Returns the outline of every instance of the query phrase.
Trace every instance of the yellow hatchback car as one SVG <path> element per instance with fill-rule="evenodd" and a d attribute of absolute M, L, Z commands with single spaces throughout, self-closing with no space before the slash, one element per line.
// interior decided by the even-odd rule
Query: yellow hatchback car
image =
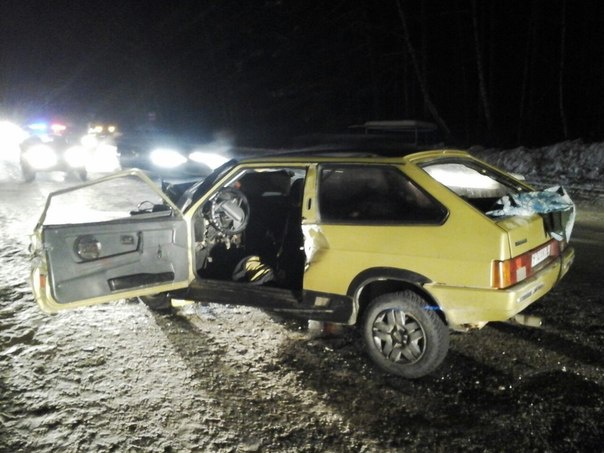
<path fill-rule="evenodd" d="M 308 319 L 359 326 L 370 357 L 384 370 L 412 379 L 433 372 L 445 358 L 449 345 L 449 329 L 464 330 L 511 318 L 550 291 L 567 272 L 575 255 L 568 243 L 575 208 L 565 194 L 536 191 L 522 181 L 460 150 L 421 151 L 398 157 L 385 157 L 369 153 L 297 153 L 229 161 L 203 180 L 193 184 L 159 187 L 139 170 L 125 171 L 51 194 L 33 236 L 33 290 L 39 305 L 46 313 L 137 296 L 154 309 L 166 308 L 173 301 L 199 301 L 256 306 L 273 312 Z"/>

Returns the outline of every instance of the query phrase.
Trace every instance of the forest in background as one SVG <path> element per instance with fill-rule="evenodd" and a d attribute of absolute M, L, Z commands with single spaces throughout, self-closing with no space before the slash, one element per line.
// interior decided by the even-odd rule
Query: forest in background
<path fill-rule="evenodd" d="M 229 130 L 244 144 L 273 145 L 300 133 L 342 131 L 349 125 L 371 120 L 419 119 L 437 122 L 452 143 L 463 145 L 481 144 L 488 146 L 542 145 L 567 139 L 602 140 L 604 135 L 604 68 L 603 35 L 604 3 L 595 1 L 537 0 L 484 1 L 474 0 L 379 0 L 309 2 L 304 0 L 127 2 L 75 1 L 38 2 L 6 0 L 0 7 L 0 110 L 25 114 L 40 110 L 117 118 L 124 123 L 134 122 L 151 110 L 167 125 L 207 131 Z"/>

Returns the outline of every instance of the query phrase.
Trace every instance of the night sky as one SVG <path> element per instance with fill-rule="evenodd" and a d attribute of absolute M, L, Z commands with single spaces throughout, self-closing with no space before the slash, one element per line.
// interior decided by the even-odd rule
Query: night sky
<path fill-rule="evenodd" d="M 148 112 L 155 111 L 159 122 L 169 128 L 209 135 L 220 130 L 228 130 L 244 145 L 277 145 L 300 133 L 344 131 L 348 125 L 379 119 L 420 119 L 438 122 L 455 144 L 504 146 L 549 144 L 566 139 L 604 141 L 604 2 L 574 0 L 493 1 L 447 0 L 305 1 L 301 0 L 129 1 L 63 1 L 1 0 L 0 5 L 0 115 L 23 119 L 42 114 L 118 120 L 125 127 L 143 121 Z"/>

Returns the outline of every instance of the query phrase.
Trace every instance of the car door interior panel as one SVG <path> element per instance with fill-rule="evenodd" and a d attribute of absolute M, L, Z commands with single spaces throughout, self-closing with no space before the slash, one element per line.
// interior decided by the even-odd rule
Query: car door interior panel
<path fill-rule="evenodd" d="M 124 222 L 75 225 L 47 226 L 44 231 L 44 247 L 46 253 L 54 264 L 50 270 L 49 281 L 55 300 L 60 303 L 69 303 L 80 299 L 101 296 L 125 290 L 164 283 L 186 280 L 188 275 L 187 260 L 188 246 L 186 224 L 182 219 L 166 218 Z"/>

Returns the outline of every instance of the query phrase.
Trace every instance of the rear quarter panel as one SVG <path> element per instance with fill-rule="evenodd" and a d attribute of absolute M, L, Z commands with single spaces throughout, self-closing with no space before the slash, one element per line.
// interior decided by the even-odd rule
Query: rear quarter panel
<path fill-rule="evenodd" d="M 493 259 L 501 259 L 509 254 L 509 245 L 506 233 L 493 222 L 416 166 L 408 164 L 400 168 L 449 210 L 449 214 L 443 225 L 353 225 L 319 224 L 324 246 L 314 257 L 305 277 L 305 289 L 345 294 L 352 280 L 364 270 L 374 267 L 389 267 L 408 270 L 418 273 L 437 283 L 454 286 L 475 287 L 489 287 L 491 280 L 491 264 Z"/>

